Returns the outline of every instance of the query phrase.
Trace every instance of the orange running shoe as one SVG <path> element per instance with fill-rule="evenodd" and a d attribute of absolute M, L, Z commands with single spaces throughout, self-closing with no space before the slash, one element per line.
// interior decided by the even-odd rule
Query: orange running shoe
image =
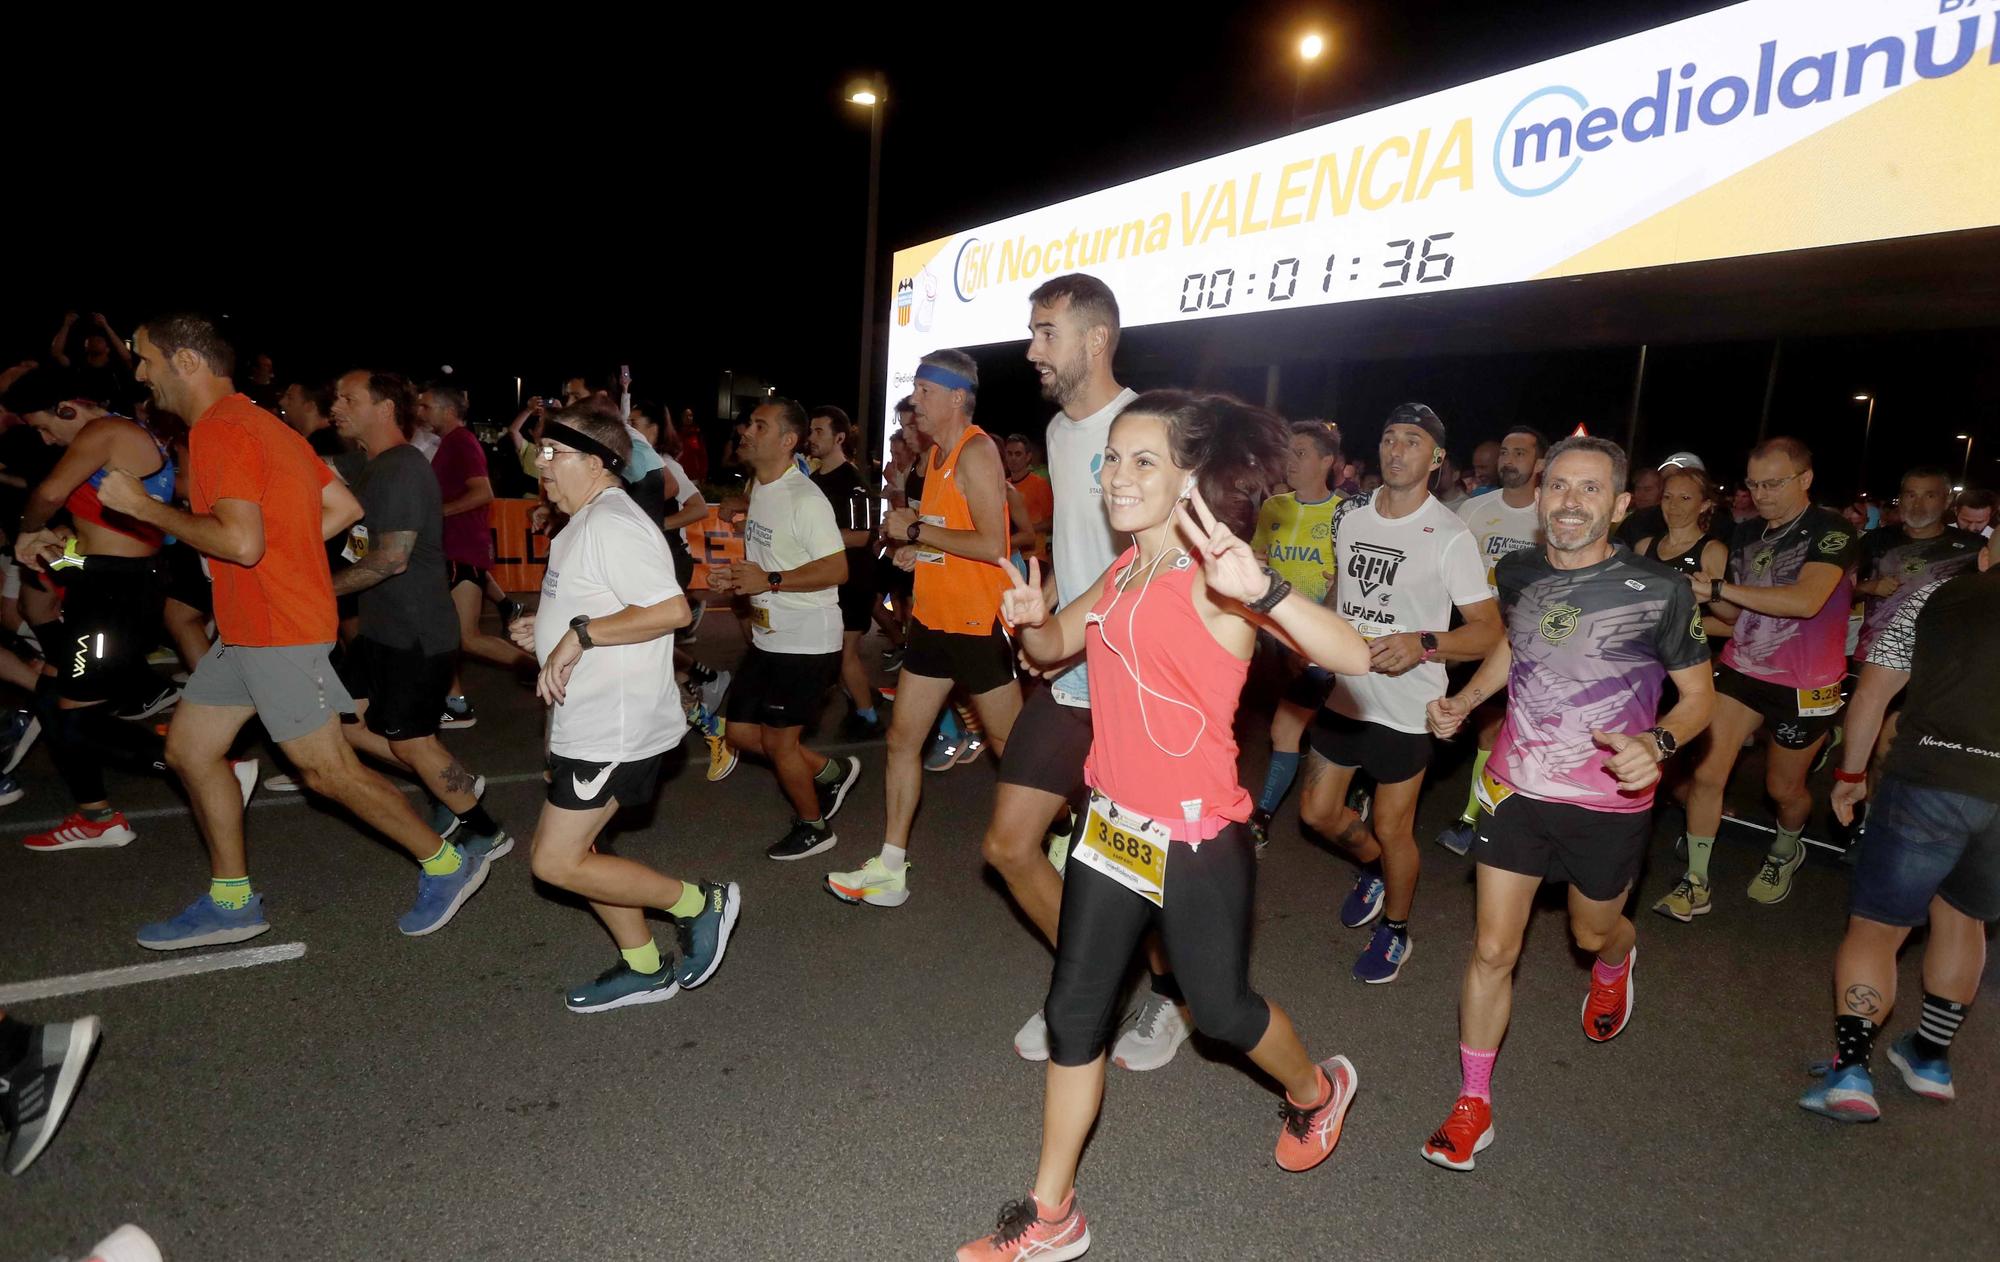
<path fill-rule="evenodd" d="M 1062 1262 L 1082 1256 L 1090 1246 L 1090 1236 L 1073 1188 L 1062 1204 L 1050 1212 L 1031 1191 L 1029 1198 L 1005 1203 L 993 1232 L 961 1246 L 956 1253 L 957 1262 Z"/>
<path fill-rule="evenodd" d="M 1475 1167 L 1475 1154 L 1484 1150 L 1494 1141 L 1491 1102 L 1472 1096 L 1460 1096 L 1447 1119 L 1430 1137 L 1422 1149 L 1424 1159 L 1443 1168 L 1467 1172 Z"/>
<path fill-rule="evenodd" d="M 1617 983 L 1607 986 L 1597 982 L 1594 966 L 1591 985 L 1582 1007 L 1581 1018 L 1583 1031 L 1590 1040 L 1602 1043 L 1616 1037 L 1627 1025 L 1634 1006 L 1633 974 L 1636 963 L 1636 944 L 1627 953 L 1623 974 Z"/>
<path fill-rule="evenodd" d="M 1319 1164 L 1331 1154 L 1339 1139 L 1344 1119 L 1358 1085 L 1358 1074 L 1345 1056 L 1337 1055 L 1319 1064 L 1320 1076 L 1328 1088 L 1320 1103 L 1310 1108 L 1302 1108 L 1292 1103 L 1288 1095 L 1281 1099 L 1280 1115 L 1284 1122 L 1274 1154 L 1278 1165 L 1289 1172 L 1303 1172 Z"/>

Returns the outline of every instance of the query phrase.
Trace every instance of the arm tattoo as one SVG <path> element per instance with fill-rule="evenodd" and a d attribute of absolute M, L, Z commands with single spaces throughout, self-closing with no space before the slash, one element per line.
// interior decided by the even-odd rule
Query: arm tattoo
<path fill-rule="evenodd" d="M 414 545 L 416 531 L 396 531 L 386 533 L 374 541 L 367 555 L 360 561 L 332 576 L 335 595 L 347 595 L 374 586 L 397 573 L 406 566 Z"/>
<path fill-rule="evenodd" d="M 1851 1013 L 1872 1019 L 1876 1017 L 1883 1011 L 1882 995 L 1874 988 L 1861 983 L 1848 987 L 1843 996 L 1844 1007 Z"/>

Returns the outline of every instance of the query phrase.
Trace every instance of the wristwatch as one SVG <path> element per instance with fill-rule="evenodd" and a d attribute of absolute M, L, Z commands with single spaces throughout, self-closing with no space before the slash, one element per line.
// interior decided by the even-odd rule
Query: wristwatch
<path fill-rule="evenodd" d="M 1245 607 L 1251 612 L 1261 615 L 1267 614 L 1289 595 L 1293 589 L 1291 584 L 1285 580 L 1272 568 L 1265 566 L 1263 570 L 1270 584 L 1265 593 L 1257 599 L 1247 603 Z"/>
<path fill-rule="evenodd" d="M 1659 761 L 1663 762 L 1675 754 L 1678 747 L 1677 740 L 1669 730 L 1659 725 L 1647 730 L 1647 734 L 1653 737 L 1659 752 Z"/>
<path fill-rule="evenodd" d="M 588 614 L 580 614 L 571 619 L 569 626 L 576 634 L 581 647 L 588 649 L 594 647 L 594 643 L 591 638 L 588 629 L 590 618 Z"/>
<path fill-rule="evenodd" d="M 911 543 L 918 542 L 923 522 L 919 520 L 913 520 L 906 529 L 906 539 Z"/>
<path fill-rule="evenodd" d="M 1712 578 L 1710 584 L 1710 601 L 1712 602 L 1720 600 L 1720 589 L 1724 580 Z"/>
<path fill-rule="evenodd" d="M 1422 662 L 1431 662 L 1439 651 L 1438 635 L 1427 631 L 1418 633 L 1420 644 L 1423 650 Z"/>
<path fill-rule="evenodd" d="M 775 590 L 781 586 L 783 579 L 783 572 L 779 571 L 768 571 L 765 576 L 770 589 Z"/>

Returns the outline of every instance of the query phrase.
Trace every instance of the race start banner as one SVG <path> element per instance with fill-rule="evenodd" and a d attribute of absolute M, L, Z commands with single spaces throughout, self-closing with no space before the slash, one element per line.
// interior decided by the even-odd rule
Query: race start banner
<path fill-rule="evenodd" d="M 2000 0 L 1754 0 L 966 230 L 895 253 L 885 419 L 910 388 L 922 354 L 1027 339 L 1028 294 L 1046 279 L 1085 270 L 1112 287 L 1126 328 L 1987 227 L 2000 223 Z"/>

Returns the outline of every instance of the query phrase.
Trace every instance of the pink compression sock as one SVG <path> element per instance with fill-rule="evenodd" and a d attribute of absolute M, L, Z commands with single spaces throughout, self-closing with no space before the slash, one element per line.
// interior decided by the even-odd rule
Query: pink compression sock
<path fill-rule="evenodd" d="M 1498 1049 L 1476 1050 L 1460 1044 L 1462 1083 L 1461 1094 L 1491 1102 L 1490 1084 Z"/>
<path fill-rule="evenodd" d="M 1625 977 L 1630 965 L 1630 951 L 1615 967 L 1608 965 L 1600 959 L 1593 964 L 1593 976 L 1598 984 L 1607 986 L 1614 985 Z"/>

